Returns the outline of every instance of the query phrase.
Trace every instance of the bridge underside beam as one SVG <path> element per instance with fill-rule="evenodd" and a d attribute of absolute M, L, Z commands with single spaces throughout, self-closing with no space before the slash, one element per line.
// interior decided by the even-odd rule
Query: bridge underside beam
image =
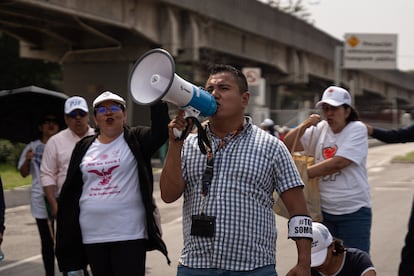
<path fill-rule="evenodd" d="M 17 38 L 21 44 L 21 53 L 23 57 L 37 58 L 61 63 L 67 68 L 71 64 L 79 67 L 83 64 L 122 64 L 123 71 L 147 50 L 160 46 L 170 51 L 176 60 L 178 73 L 182 73 L 190 80 L 202 85 L 207 76 L 209 65 L 216 63 L 228 63 L 240 68 L 247 67 L 260 67 L 270 94 L 282 93 L 286 99 L 298 101 L 298 107 L 305 101 L 316 102 L 325 88 L 334 82 L 333 47 L 340 42 L 306 24 L 270 9 L 264 5 L 240 0 L 242 6 L 232 7 L 233 0 L 219 1 L 210 1 L 205 8 L 209 13 L 203 12 L 197 8 L 201 4 L 196 1 L 165 0 L 161 1 L 141 0 L 47 0 L 17 0 L 0 4 L 0 30 Z M 414 105 L 414 80 L 399 72 L 379 71 L 341 70 L 341 86 L 350 90 L 354 97 L 357 107 L 365 108 L 364 102 L 375 103 L 379 106 L 404 106 Z M 232 12 L 233 21 L 219 15 Z M 73 74 L 84 74 L 86 70 L 68 70 Z M 267 28 L 263 28 L 258 22 L 266 23 Z M 118 82 L 124 82 L 125 78 L 121 76 Z M 92 87 L 88 82 L 82 85 Z M 254 10 L 248 10 L 251 4 Z M 102 85 L 91 85 L 98 88 Z M 257 12 L 254 17 L 252 11 Z"/>

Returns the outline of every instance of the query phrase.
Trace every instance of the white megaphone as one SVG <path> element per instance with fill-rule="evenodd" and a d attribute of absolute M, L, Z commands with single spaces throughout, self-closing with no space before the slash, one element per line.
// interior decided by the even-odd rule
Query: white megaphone
<path fill-rule="evenodd" d="M 187 118 L 189 116 L 197 117 L 200 114 L 205 117 L 213 115 L 216 112 L 217 106 L 215 99 L 212 95 L 203 89 L 194 85 L 175 74 L 175 63 L 172 57 L 166 50 L 160 49 L 154 49 L 145 53 L 134 65 L 129 78 L 129 88 L 133 101 L 139 104 L 146 105 L 150 105 L 160 99 L 172 103 L 185 110 Z M 179 136 L 177 131 L 176 136 Z"/>

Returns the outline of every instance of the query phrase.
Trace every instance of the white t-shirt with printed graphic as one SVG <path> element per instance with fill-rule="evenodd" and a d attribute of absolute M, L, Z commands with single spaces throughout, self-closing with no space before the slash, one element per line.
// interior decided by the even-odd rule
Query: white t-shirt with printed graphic
<path fill-rule="evenodd" d="M 326 121 L 322 121 L 315 127 L 309 127 L 301 138 L 301 142 L 304 147 L 306 152 L 315 153 L 315 162 L 317 163 L 335 156 L 340 156 L 352 161 L 350 165 L 344 168 L 339 172 L 319 178 L 319 186 L 321 197 L 321 206 L 323 211 L 332 214 L 337 215 L 353 213 L 363 207 L 371 208 L 371 201 L 370 190 L 366 168 L 366 162 L 368 151 L 368 138 L 365 125 L 359 121 L 355 121 L 348 123 L 340 133 L 334 134 Z M 308 147 L 310 136 L 312 129 L 314 130 L 312 144 Z"/>
<path fill-rule="evenodd" d="M 45 148 L 45 144 L 40 141 L 42 140 L 36 140 L 31 142 L 25 147 L 20 156 L 17 168 L 20 169 L 25 162 L 27 153 L 30 149 L 34 152 L 34 156 L 30 162 L 30 173 L 32 177 L 31 198 L 30 204 L 31 206 L 31 213 L 34 218 L 43 219 L 47 219 L 47 213 L 45 203 L 43 188 L 40 181 L 40 170 L 41 162 L 43 154 Z"/>
<path fill-rule="evenodd" d="M 80 201 L 80 223 L 83 239 L 83 243 L 87 244 L 140 239 L 147 238 L 145 211 L 142 200 L 139 185 L 139 180 L 136 161 L 122 134 L 110 144 L 102 144 L 96 139 L 92 144 L 86 153 L 80 165 L 83 177 L 84 184 Z"/>

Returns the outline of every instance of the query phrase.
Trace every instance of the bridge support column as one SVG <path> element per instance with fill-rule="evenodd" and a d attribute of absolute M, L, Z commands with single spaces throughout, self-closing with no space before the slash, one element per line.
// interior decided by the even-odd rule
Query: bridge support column
<path fill-rule="evenodd" d="M 127 102 L 128 119 L 128 123 L 132 125 L 148 123 L 150 116 L 148 107 L 138 105 L 134 103 L 129 95 L 128 86 L 128 78 L 132 63 L 126 62 L 102 63 L 72 63 L 63 65 L 64 79 L 64 92 L 69 95 L 79 95 L 83 97 L 87 100 L 90 111 L 91 119 L 93 115 L 92 106 L 93 100 L 101 93 L 104 91 L 109 90 L 125 98 Z M 90 124 L 94 124 L 92 120 Z"/>

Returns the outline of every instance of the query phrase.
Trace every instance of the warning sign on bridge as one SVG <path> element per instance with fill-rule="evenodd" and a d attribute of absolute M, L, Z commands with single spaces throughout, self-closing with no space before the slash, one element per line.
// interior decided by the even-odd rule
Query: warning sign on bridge
<path fill-rule="evenodd" d="M 353 34 L 345 34 L 344 59 L 343 67 L 347 69 L 397 69 L 397 34 Z"/>

